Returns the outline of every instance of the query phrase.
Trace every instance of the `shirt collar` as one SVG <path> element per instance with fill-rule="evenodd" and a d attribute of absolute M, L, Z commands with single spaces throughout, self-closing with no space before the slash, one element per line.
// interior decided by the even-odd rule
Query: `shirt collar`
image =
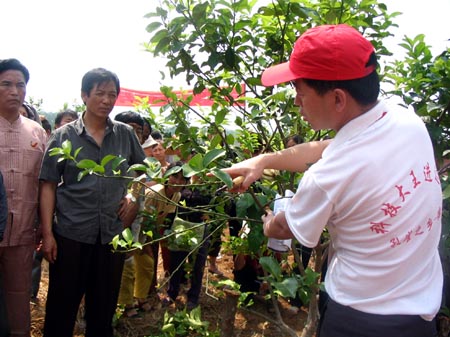
<path fill-rule="evenodd" d="M 335 137 L 328 147 L 324 151 L 323 156 L 324 156 L 335 148 L 344 143 L 350 139 L 357 136 L 363 132 L 372 125 L 377 122 L 386 117 L 388 110 L 385 103 L 383 101 L 379 101 L 373 108 L 359 116 L 350 121 L 346 124 L 337 132 Z"/>
<path fill-rule="evenodd" d="M 85 126 L 83 118 L 86 111 L 84 111 L 81 115 L 74 123 L 74 127 L 78 135 L 80 135 L 84 133 L 87 133 L 87 130 Z M 105 135 L 111 132 L 115 132 L 114 124 L 112 120 L 108 117 L 106 123 L 106 130 Z"/>

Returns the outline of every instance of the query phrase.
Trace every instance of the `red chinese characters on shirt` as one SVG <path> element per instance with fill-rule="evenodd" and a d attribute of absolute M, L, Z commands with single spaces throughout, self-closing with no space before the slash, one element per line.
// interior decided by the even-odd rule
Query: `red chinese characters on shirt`
<path fill-rule="evenodd" d="M 432 182 L 433 180 L 431 176 L 431 172 L 432 174 L 429 163 L 427 163 L 427 164 L 424 168 L 424 178 L 426 182 Z"/>
<path fill-rule="evenodd" d="M 402 206 L 395 206 L 389 203 L 384 203 L 382 208 L 381 209 L 384 213 L 385 215 L 389 215 L 389 217 L 394 217 L 397 215 L 398 211 L 401 207 Z"/>
<path fill-rule="evenodd" d="M 417 180 L 416 176 L 415 175 L 413 170 L 411 170 L 410 175 L 412 177 L 413 187 L 415 190 L 421 183 L 421 182 Z"/>
<path fill-rule="evenodd" d="M 375 232 L 378 234 L 384 234 L 388 232 L 389 231 L 385 228 L 388 226 L 390 226 L 390 224 L 386 224 L 382 222 L 378 223 L 373 222 L 369 223 L 373 226 L 370 227 L 371 231 Z"/>
<path fill-rule="evenodd" d="M 379 209 L 384 217 L 388 216 L 390 218 L 394 221 L 396 216 L 401 212 L 402 204 L 415 193 L 420 193 L 419 189 L 422 183 L 429 183 L 436 182 L 440 184 L 439 176 L 437 170 L 434 174 L 428 162 L 423 166 L 423 178 L 418 178 L 422 174 L 417 175 L 415 171 L 411 170 L 408 177 L 403 184 L 399 184 L 395 185 L 396 193 L 396 202 L 384 202 Z M 389 239 L 390 248 L 393 248 L 411 242 L 416 237 L 424 235 L 432 229 L 434 222 L 439 221 L 441 217 L 441 209 L 440 207 L 434 219 L 428 218 L 426 222 L 422 225 L 418 225 L 414 228 L 410 228 L 404 236 L 400 237 L 395 236 L 395 237 Z M 369 229 L 376 235 L 389 235 L 389 226 L 393 225 L 382 221 L 371 221 Z"/>
<path fill-rule="evenodd" d="M 398 189 L 399 195 L 400 197 L 402 202 L 405 202 L 406 198 L 406 196 L 411 194 L 412 193 L 408 191 L 404 192 L 403 190 L 403 186 L 396 185 L 395 187 Z"/>

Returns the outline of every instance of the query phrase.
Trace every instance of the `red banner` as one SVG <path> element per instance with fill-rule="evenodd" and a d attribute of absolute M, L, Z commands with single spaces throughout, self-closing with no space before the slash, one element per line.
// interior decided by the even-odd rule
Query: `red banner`
<path fill-rule="evenodd" d="M 154 106 L 162 106 L 167 104 L 167 99 L 161 92 L 157 91 L 144 91 L 125 88 L 121 87 L 120 89 L 120 93 L 116 102 L 114 106 L 132 106 L 139 103 L 137 99 L 138 97 L 142 99 L 147 97 L 149 105 Z M 190 104 L 192 106 L 211 106 L 214 102 L 210 98 L 210 93 L 208 90 L 204 90 L 203 92 L 194 96 Z M 193 94 L 192 90 L 182 90 L 173 92 L 180 98 L 186 98 Z M 230 95 L 235 99 L 239 97 L 239 95 L 234 89 Z M 245 92 L 245 85 L 242 85 L 242 92 Z"/>

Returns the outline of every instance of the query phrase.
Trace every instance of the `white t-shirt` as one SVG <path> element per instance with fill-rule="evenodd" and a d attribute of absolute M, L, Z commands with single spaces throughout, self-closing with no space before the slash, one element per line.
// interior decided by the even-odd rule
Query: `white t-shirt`
<path fill-rule="evenodd" d="M 304 246 L 313 247 L 317 244 L 323 230 L 326 225 L 331 236 L 334 254 L 330 262 L 324 283 L 328 294 L 334 301 L 364 312 L 378 314 L 404 314 L 419 315 L 430 321 L 439 310 L 441 302 L 443 275 L 438 249 L 441 229 L 442 197 L 441 186 L 434 160 L 432 145 L 425 126 L 417 115 L 398 106 L 389 107 L 381 101 L 371 110 L 346 124 L 324 152 L 322 158 L 305 173 L 293 198 L 286 209 L 286 217 L 291 231 Z"/>

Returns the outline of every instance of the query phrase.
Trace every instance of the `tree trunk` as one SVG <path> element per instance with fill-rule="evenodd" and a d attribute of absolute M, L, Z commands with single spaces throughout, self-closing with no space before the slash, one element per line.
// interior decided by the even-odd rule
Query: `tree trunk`
<path fill-rule="evenodd" d="M 225 289 L 225 298 L 224 305 L 220 321 L 221 337 L 234 337 L 234 329 L 235 317 L 237 309 L 237 305 L 239 297 L 239 293 L 233 290 Z"/>
<path fill-rule="evenodd" d="M 302 333 L 301 337 L 313 337 L 315 334 L 317 329 L 318 323 L 318 298 L 316 293 L 313 293 L 310 299 L 307 321 L 303 330 Z"/>

